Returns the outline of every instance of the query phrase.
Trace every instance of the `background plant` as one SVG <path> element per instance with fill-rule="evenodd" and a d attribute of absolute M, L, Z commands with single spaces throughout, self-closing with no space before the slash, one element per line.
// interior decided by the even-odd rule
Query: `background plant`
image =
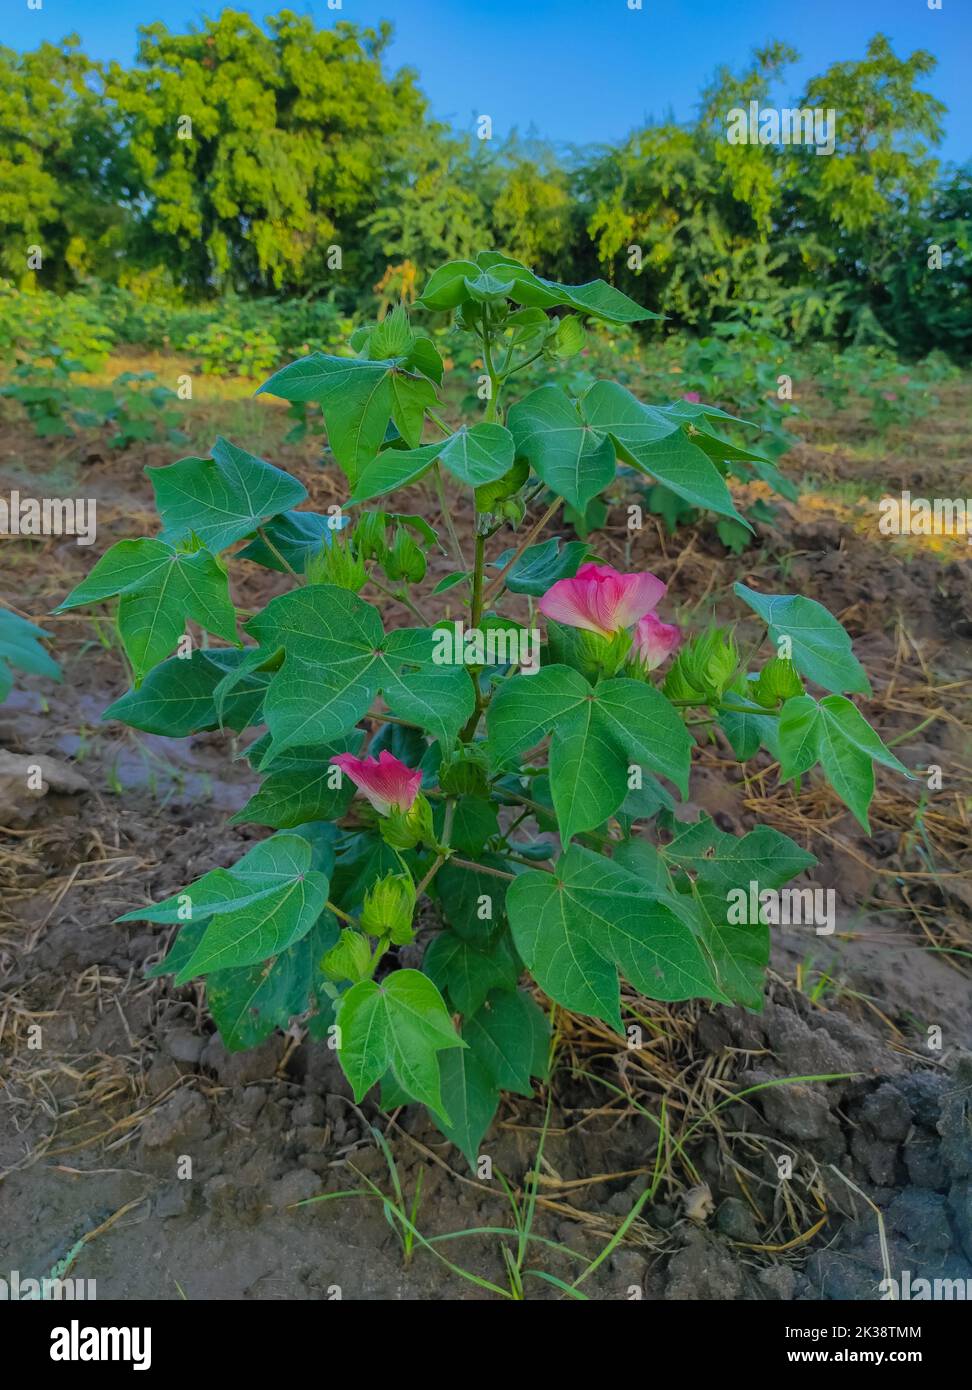
<path fill-rule="evenodd" d="M 205 981 L 209 1006 L 228 1048 L 247 1048 L 293 1020 L 334 1047 L 357 1099 L 379 1083 L 384 1106 L 419 1101 L 472 1163 L 504 1089 L 528 1094 L 547 1069 L 549 1023 L 539 996 L 622 1029 L 620 976 L 649 998 L 761 1005 L 770 929 L 727 916 L 727 890 L 751 883 L 777 889 L 816 861 L 771 826 L 732 836 L 706 818 L 685 825 L 673 816 L 678 797 L 688 797 L 695 726 L 718 724 L 743 763 L 767 748 L 785 780 L 820 771 L 867 831 L 875 762 L 905 773 L 849 697 L 871 689 L 842 626 L 812 599 L 734 589 L 762 627 L 745 660 L 733 629 L 711 626 L 686 635 L 654 613 L 666 587 L 649 573 L 621 575 L 592 556 L 592 542 L 539 537 L 564 504 L 583 514 L 624 466 L 689 503 L 745 528 L 725 480 L 730 467 L 774 468 L 756 449 L 728 443 L 720 431 L 736 423 L 719 407 L 683 398 L 649 406 L 609 379 L 569 387 L 584 320 L 625 326 L 652 314 L 602 280 L 575 287 L 542 278 L 514 259 L 492 252 L 438 268 L 415 306 L 473 339 L 485 371 L 477 418 L 452 429 L 439 415 L 443 362 L 433 337 L 401 307 L 352 335 L 353 356 L 312 353 L 284 367 L 260 389 L 296 404 L 321 408 L 330 448 L 348 480 L 342 515 L 307 512 L 301 483 L 222 438 L 210 455 L 148 470 L 163 526 L 158 536 L 115 544 L 61 606 L 66 609 L 118 598 L 118 625 L 134 684 L 105 714 L 149 732 L 178 737 L 206 729 L 260 730 L 247 755 L 262 784 L 235 819 L 273 831 L 228 869 L 215 869 L 162 902 L 134 908 L 126 917 L 179 928 L 158 973 Z M 448 524 L 445 479 L 473 490 L 476 534 L 469 554 L 448 525 L 440 537 L 424 517 L 370 506 L 423 477 L 434 483 Z M 428 548 L 449 546 L 456 568 L 435 587 L 464 602 L 472 645 L 456 653 L 454 628 L 422 617 Z M 291 587 L 238 627 L 229 566 L 256 563 L 290 576 Z M 526 599 L 537 599 L 547 628 L 538 672 L 513 655 Z M 386 628 L 378 609 L 358 595 L 368 581 L 394 594 L 414 622 Z M 440 928 L 413 965 L 425 898 L 437 905 Z M 226 644 L 171 655 L 190 624 Z M 529 367 L 543 358 L 564 377 L 519 391 Z"/>

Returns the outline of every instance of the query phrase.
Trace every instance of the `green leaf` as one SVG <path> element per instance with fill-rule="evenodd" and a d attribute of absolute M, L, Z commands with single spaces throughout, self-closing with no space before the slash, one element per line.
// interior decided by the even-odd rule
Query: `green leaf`
<path fill-rule="evenodd" d="M 684 828 L 662 852 L 665 860 L 683 869 L 690 869 L 714 889 L 724 890 L 747 885 L 750 880 L 757 880 L 761 888 L 780 888 L 792 878 L 817 863 L 814 856 L 801 848 L 785 835 L 770 826 L 760 826 L 740 837 L 722 832 L 709 817 L 703 816 L 699 821 Z"/>
<path fill-rule="evenodd" d="M 389 873 L 401 871 L 401 864 L 394 850 L 376 832 L 355 832 L 344 836 L 338 847 L 332 877 L 332 899 L 349 911 L 355 912 L 362 906 L 366 894 L 376 881 Z"/>
<path fill-rule="evenodd" d="M 316 555 L 332 543 L 336 531 L 342 529 L 335 516 L 305 511 L 286 511 L 268 520 L 261 528 L 266 540 L 261 535 L 255 538 L 244 548 L 238 552 L 238 558 L 246 559 L 272 570 L 283 573 L 288 572 L 278 555 L 298 574 L 303 573 L 309 558 Z"/>
<path fill-rule="evenodd" d="M 431 383 L 423 377 L 411 376 L 394 370 L 389 378 L 391 388 L 392 418 L 402 438 L 409 448 L 416 448 L 421 442 L 425 413 L 428 408 L 435 406 L 437 399 L 435 390 Z"/>
<path fill-rule="evenodd" d="M 828 695 L 818 702 L 805 695 L 787 699 L 782 708 L 779 721 L 782 778 L 786 780 L 802 774 L 819 762 L 827 779 L 864 829 L 869 832 L 868 811 L 874 790 L 873 760 L 909 778 L 910 773 L 886 747 L 852 702 L 839 695 Z"/>
<path fill-rule="evenodd" d="M 213 971 L 257 964 L 281 952 L 308 933 L 324 909 L 328 896 L 329 878 L 312 867 L 312 847 L 304 838 L 280 833 L 252 849 L 232 870 L 214 869 L 197 882 L 153 907 L 135 910 L 118 920 L 191 921 L 207 920 L 207 925 L 189 959 L 179 961 L 176 984 Z"/>
<path fill-rule="evenodd" d="M 685 918 L 692 921 L 714 964 L 719 984 L 727 999 L 755 1010 L 762 1009 L 766 970 L 770 956 L 770 941 L 769 928 L 765 923 L 735 924 L 729 921 L 726 891 L 714 889 L 705 884 L 693 885 L 691 899 L 679 899 Z"/>
<path fill-rule="evenodd" d="M 618 970 L 647 997 L 671 1001 L 697 997 L 724 1000 L 709 963 L 688 923 L 662 898 L 647 891 L 641 880 L 610 860 L 577 846 L 571 846 L 551 874 L 530 870 L 520 875 L 507 892 L 510 923 L 516 947 L 543 991 L 568 1008 L 604 1019 L 621 1031 Z"/>
<path fill-rule="evenodd" d="M 530 676 L 518 675 L 507 680 L 496 693 L 487 712 L 490 759 L 496 767 L 509 766 L 516 756 L 536 746 L 557 722 L 579 708 L 580 704 L 590 696 L 591 688 L 579 673 L 566 666 L 550 665 Z"/>
<path fill-rule="evenodd" d="M 675 420 L 641 403 L 629 392 L 615 383 L 601 381 L 594 384 L 583 398 L 580 408 L 584 421 L 613 440 L 619 455 L 641 471 L 650 475 L 693 506 L 705 508 L 734 519 L 751 531 L 748 524 L 735 508 L 725 481 L 707 455 L 693 443 Z"/>
<path fill-rule="evenodd" d="M 464 1020 L 463 1034 L 472 1053 L 481 1064 L 495 1086 L 531 1097 L 533 1093 L 532 1076 L 546 1077 L 550 1030 L 547 1018 L 528 993 L 515 990 L 493 993 L 474 1015 Z"/>
<path fill-rule="evenodd" d="M 765 746 L 775 759 L 779 761 L 779 721 L 777 717 L 767 715 L 765 708 L 747 697 L 740 689 L 740 683 L 735 683 L 727 692 L 727 698 L 740 709 L 719 712 L 718 722 L 725 732 L 735 754 L 740 761 L 745 761 L 754 756 L 761 746 Z M 746 686 L 753 684 L 747 681 Z"/>
<path fill-rule="evenodd" d="M 324 747 L 315 750 L 315 757 L 283 757 L 270 771 L 257 791 L 242 809 L 230 819 L 229 824 L 253 822 L 281 829 L 296 828 L 309 822 L 335 820 L 345 813 L 354 795 L 354 787 L 348 778 L 334 776 L 338 769 L 330 764 L 330 758 L 337 748 Z"/>
<path fill-rule="evenodd" d="M 573 577 L 589 553 L 589 546 L 584 541 L 570 541 L 562 544 L 559 538 L 553 537 L 544 542 L 528 547 L 516 561 L 504 579 L 505 586 L 510 592 L 541 596 L 559 579 Z M 502 570 L 515 552 L 511 547 L 492 562 L 493 567 Z"/>
<path fill-rule="evenodd" d="M 270 759 L 295 746 L 329 743 L 352 727 L 367 711 L 380 688 L 394 716 L 419 724 L 446 744 L 453 741 L 474 710 L 475 694 L 467 668 L 435 664 L 433 629 L 406 629 L 384 635 L 378 610 L 348 591 L 327 585 L 312 585 L 274 599 L 246 626 L 267 654 L 275 647 L 284 649 L 287 658 L 269 686 L 263 712 L 273 738 Z"/>
<path fill-rule="evenodd" d="M 440 453 L 440 446 L 435 443 L 417 448 L 404 450 L 395 448 L 386 449 L 371 461 L 363 465 L 349 501 L 349 505 L 362 503 L 410 485 L 423 477 L 433 465 Z"/>
<path fill-rule="evenodd" d="M 379 984 L 372 980 L 360 982 L 342 996 L 336 1017 L 341 1039 L 338 1057 L 356 1098 L 360 1101 L 369 1089 L 390 1069 L 396 1081 L 410 1097 L 421 1102 L 447 1123 L 452 1122 L 442 1102 L 438 1051 L 467 1046 L 456 1032 L 442 997 L 430 979 L 417 970 L 397 970 Z"/>
<path fill-rule="evenodd" d="M 509 430 L 497 424 L 482 422 L 469 427 L 462 427 L 446 440 L 439 451 L 442 465 L 461 482 L 474 487 L 495 481 L 504 476 L 512 468 L 514 460 L 514 439 Z"/>
<path fill-rule="evenodd" d="M 162 541 L 173 545 L 194 535 L 208 550 L 217 553 L 256 530 L 266 520 L 296 506 L 307 498 L 306 488 L 295 478 L 219 437 L 209 459 L 187 458 L 165 467 L 149 467 L 145 470 L 152 484 L 157 508 L 163 520 Z"/>
<path fill-rule="evenodd" d="M 456 307 L 470 296 L 465 283 L 467 278 L 475 278 L 479 273 L 479 269 L 474 263 L 467 261 L 450 261 L 439 267 L 434 271 L 416 303 L 432 311 L 442 311 Z"/>
<path fill-rule="evenodd" d="M 663 695 L 649 684 L 624 677 L 603 681 L 593 688 L 579 673 L 566 666 L 554 665 L 542 668 L 537 674 L 511 677 L 497 692 L 487 712 L 490 753 L 496 766 L 506 766 L 512 758 L 535 746 L 549 730 L 554 730 L 549 763 L 552 794 L 562 840 L 601 824 L 619 808 L 627 796 L 629 768 L 636 764 L 673 780 L 685 796 L 687 790 L 692 741 L 679 715 Z"/>
<path fill-rule="evenodd" d="M 97 561 L 91 572 L 58 607 L 58 612 L 119 595 L 118 627 L 122 642 L 133 667 L 137 686 L 148 671 L 170 653 L 185 630 L 187 619 L 194 620 L 210 633 L 238 643 L 235 610 L 229 596 L 227 575 L 214 555 L 203 549 L 192 553 L 176 551 L 171 545 L 152 539 L 119 542 Z"/>
<path fill-rule="evenodd" d="M 452 848 L 464 855 L 475 857 L 482 851 L 487 840 L 498 833 L 498 805 L 477 796 L 460 796 L 456 802 L 450 843 Z M 444 803 L 440 802 L 435 808 L 435 824 L 437 832 L 441 834 L 444 827 Z"/>
<path fill-rule="evenodd" d="M 314 982 L 320 959 L 338 938 L 337 919 L 325 912 L 308 935 L 271 960 L 246 968 L 217 971 L 208 977 L 206 983 L 207 1002 L 223 1044 L 230 1052 L 255 1048 L 277 1028 L 286 1028 L 292 1018 L 306 1012 L 314 1000 Z"/>
<path fill-rule="evenodd" d="M 445 1050 L 439 1059 L 442 1102 L 451 1119 L 448 1123 L 442 1118 L 433 1116 L 434 1122 L 443 1135 L 461 1151 L 472 1169 L 476 1167 L 480 1145 L 495 1116 L 500 1101 L 500 1090 L 471 1048 Z M 385 1106 L 385 1094 L 383 1086 L 382 1097 Z"/>
<path fill-rule="evenodd" d="M 459 867 L 447 861 L 439 871 L 434 881 L 437 895 L 447 920 L 457 934 L 468 941 L 484 947 L 501 930 L 505 920 L 508 880 L 494 873 L 474 871 Z M 483 853 L 476 858 L 477 865 L 499 870 L 502 874 L 509 873 L 509 863 L 500 855 Z"/>
<path fill-rule="evenodd" d="M 449 999 L 456 1011 L 464 1015 L 474 1014 L 493 989 L 515 990 L 521 969 L 505 934 L 494 940 L 487 949 L 481 949 L 454 931 L 445 931 L 435 937 L 425 952 L 423 970 Z"/>
<path fill-rule="evenodd" d="M 12 685 L 12 679 L 8 667 L 12 665 L 28 673 L 48 677 L 58 682 L 61 678 L 60 668 L 39 643 L 49 637 L 49 633 L 6 609 L 0 608 L 0 702 L 7 697 Z"/>
<path fill-rule="evenodd" d="M 853 654 L 851 640 L 844 628 L 821 604 L 803 596 L 762 595 L 737 581 L 733 591 L 767 623 L 770 639 L 778 646 L 780 637 L 790 638 L 792 660 L 801 674 L 826 689 L 835 693 L 852 692 L 870 695 L 871 689 L 866 672 Z"/>
<path fill-rule="evenodd" d="M 387 449 L 363 467 L 350 500 L 350 504 L 365 502 L 419 480 L 437 460 L 465 485 L 475 486 L 494 481 L 508 472 L 513 463 L 514 445 L 510 432 L 502 426 L 485 422 L 468 427 L 464 426 L 449 437 L 435 443 L 405 450 Z"/>
<path fill-rule="evenodd" d="M 204 730 L 226 727 L 239 731 L 258 721 L 269 674 L 255 672 L 244 677 L 234 688 L 234 695 L 224 703 L 220 716 L 214 698 L 216 689 L 230 671 L 236 670 L 247 655 L 238 649 L 194 651 L 188 659 L 176 657 L 162 663 L 150 671 L 140 686 L 127 692 L 104 711 L 102 720 L 114 719 L 146 732 L 169 737 L 184 737 Z"/>
<path fill-rule="evenodd" d="M 551 384 L 540 387 L 512 406 L 508 418 L 509 429 L 515 440 L 517 457 L 526 459 L 537 476 L 573 507 L 584 512 L 589 501 L 612 482 L 616 469 L 615 446 L 606 434 L 597 432 L 582 420 L 577 407 L 562 388 Z"/>

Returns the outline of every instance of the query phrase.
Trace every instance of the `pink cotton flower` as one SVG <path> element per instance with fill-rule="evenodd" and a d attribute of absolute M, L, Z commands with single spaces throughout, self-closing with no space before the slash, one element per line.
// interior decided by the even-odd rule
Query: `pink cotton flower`
<path fill-rule="evenodd" d="M 360 759 L 350 754 L 335 755 L 330 761 L 341 769 L 363 793 L 380 814 L 387 815 L 394 807 L 404 812 L 410 809 L 418 793 L 422 780 L 422 771 L 410 769 L 393 755 L 383 750 L 377 759 L 371 758 Z"/>
<path fill-rule="evenodd" d="M 630 658 L 641 665 L 647 670 L 653 670 L 663 663 L 680 645 L 682 638 L 681 630 L 675 625 L 662 623 L 652 611 L 642 617 L 636 626 Z"/>
<path fill-rule="evenodd" d="M 588 561 L 579 568 L 575 578 L 558 580 L 540 599 L 539 609 L 547 617 L 569 626 L 593 632 L 608 638 L 632 625 L 654 608 L 666 592 L 666 585 L 652 573 L 621 574 L 610 566 Z"/>
<path fill-rule="evenodd" d="M 682 398 L 688 402 L 695 403 L 700 403 L 701 398 L 699 392 L 691 391 L 684 393 Z"/>

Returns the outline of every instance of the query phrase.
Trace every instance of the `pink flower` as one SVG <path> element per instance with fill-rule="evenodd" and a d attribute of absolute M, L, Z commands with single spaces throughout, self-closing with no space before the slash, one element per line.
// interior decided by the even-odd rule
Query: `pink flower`
<path fill-rule="evenodd" d="M 683 393 L 683 399 L 692 403 L 700 403 L 700 393 L 694 391 Z"/>
<path fill-rule="evenodd" d="M 360 759 L 350 754 L 337 754 L 329 760 L 347 774 L 381 815 L 387 815 L 394 807 L 406 812 L 412 806 L 422 782 L 422 771 L 410 769 L 393 755 L 383 750 L 377 758 Z"/>
<path fill-rule="evenodd" d="M 610 566 L 587 562 L 580 566 L 575 578 L 558 580 L 540 599 L 539 609 L 547 617 L 564 624 L 610 637 L 633 624 L 654 608 L 666 592 L 666 585 L 652 573 L 621 574 Z"/>
<path fill-rule="evenodd" d="M 640 619 L 635 630 L 630 658 L 644 666 L 646 670 L 652 670 L 662 664 L 681 643 L 682 637 L 680 629 L 675 625 L 661 622 L 654 613 L 650 612 Z"/>

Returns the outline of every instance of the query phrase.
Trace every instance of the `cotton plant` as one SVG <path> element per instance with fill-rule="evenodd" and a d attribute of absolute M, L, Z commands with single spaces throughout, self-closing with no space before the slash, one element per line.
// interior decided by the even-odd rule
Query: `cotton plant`
<path fill-rule="evenodd" d="M 769 595 L 737 583 L 734 595 L 762 622 L 763 644 L 742 661 L 732 626 L 687 626 L 673 621 L 681 597 L 646 569 L 618 572 L 591 541 L 543 535 L 565 505 L 578 515 L 610 489 L 620 464 L 696 506 L 745 526 L 726 483 L 727 473 L 769 477 L 776 469 L 758 451 L 724 440 L 722 430 L 746 424 L 699 400 L 648 404 L 608 379 L 571 391 L 554 380 L 517 395 L 518 374 L 538 359 L 563 368 L 583 345 L 586 319 L 626 326 L 655 316 L 606 283 L 556 284 L 497 252 L 438 268 L 410 315 L 401 307 L 351 337 L 352 357 L 313 353 L 283 368 L 260 389 L 299 407 L 321 408 L 329 449 L 347 482 L 344 505 L 315 514 L 300 481 L 221 438 L 210 455 L 148 470 L 161 519 L 159 535 L 116 543 L 61 608 L 117 601 L 117 623 L 133 681 L 104 717 L 175 739 L 218 728 L 254 733 L 245 753 L 261 784 L 234 820 L 269 832 L 230 867 L 213 869 L 164 901 L 135 907 L 123 917 L 178 929 L 155 973 L 204 982 L 209 1009 L 228 1049 L 252 1048 L 277 1028 L 295 1027 L 334 1050 L 357 1101 L 375 1088 L 382 1107 L 418 1102 L 472 1164 L 505 1090 L 529 1096 L 547 1074 L 553 1009 L 595 1017 L 624 1037 L 621 981 L 647 999 L 761 1006 L 771 939 L 767 920 L 735 921 L 726 904 L 740 885 L 775 891 L 816 863 L 811 853 L 769 825 L 728 835 L 706 817 L 685 823 L 696 738 L 719 730 L 741 764 L 768 750 L 783 782 L 821 773 L 866 831 L 876 763 L 905 773 L 849 697 L 871 689 L 845 630 L 821 605 L 800 595 Z M 481 367 L 478 416 L 453 428 L 439 408 L 444 366 L 430 330 L 446 315 L 469 337 Z M 231 576 L 252 563 L 286 577 L 290 587 L 245 621 L 234 605 Z M 476 643 L 442 644 L 450 627 L 423 617 L 429 590 L 446 597 Z M 456 533 L 446 483 L 468 489 L 475 536 L 463 546 Z M 438 500 L 430 514 L 390 510 L 396 494 L 422 479 Z M 518 618 L 530 598 L 543 628 L 537 662 L 523 660 L 533 631 Z M 432 552 L 452 555 L 452 568 L 433 586 L 425 571 Z M 367 584 L 384 592 L 381 609 L 360 596 Z M 189 640 L 189 623 L 218 642 Z"/>

